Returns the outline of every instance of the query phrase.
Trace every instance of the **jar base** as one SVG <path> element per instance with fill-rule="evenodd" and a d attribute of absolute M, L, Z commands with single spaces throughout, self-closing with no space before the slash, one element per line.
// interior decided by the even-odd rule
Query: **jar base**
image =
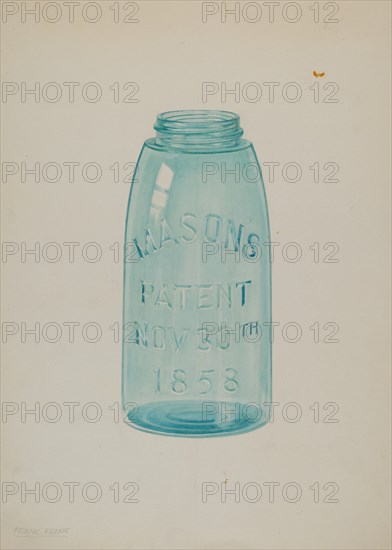
<path fill-rule="evenodd" d="M 151 433 L 171 436 L 196 438 L 225 436 L 248 432 L 260 428 L 269 422 L 264 413 L 259 417 L 252 416 L 249 404 L 220 401 L 199 401 L 183 400 L 181 401 L 165 401 L 146 403 L 129 413 L 125 421 L 134 428 Z M 259 409 L 259 413 L 266 412 Z"/>

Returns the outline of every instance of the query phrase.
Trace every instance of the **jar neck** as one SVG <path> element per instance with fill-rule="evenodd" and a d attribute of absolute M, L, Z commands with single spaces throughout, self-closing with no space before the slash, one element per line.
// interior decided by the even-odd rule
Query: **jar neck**
<path fill-rule="evenodd" d="M 240 144 L 243 131 L 240 125 L 240 119 L 238 115 L 229 111 L 211 110 L 185 110 L 166 112 L 158 115 L 154 128 L 156 132 L 155 144 L 163 148 L 179 150 L 189 152 L 235 149 Z"/>

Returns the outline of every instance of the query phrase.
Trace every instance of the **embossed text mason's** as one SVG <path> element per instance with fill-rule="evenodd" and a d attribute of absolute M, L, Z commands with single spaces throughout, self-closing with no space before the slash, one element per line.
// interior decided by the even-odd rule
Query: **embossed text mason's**
<path fill-rule="evenodd" d="M 269 421 L 271 397 L 271 266 L 268 248 L 261 245 L 270 242 L 270 236 L 266 197 L 260 167 L 252 144 L 242 138 L 239 116 L 227 111 L 168 111 L 158 116 L 155 126 L 156 137 L 145 142 L 136 167 L 128 204 L 124 251 L 123 352 L 122 398 L 127 422 L 139 429 L 158 434 L 191 437 L 208 437 L 242 433 L 262 426 Z"/>

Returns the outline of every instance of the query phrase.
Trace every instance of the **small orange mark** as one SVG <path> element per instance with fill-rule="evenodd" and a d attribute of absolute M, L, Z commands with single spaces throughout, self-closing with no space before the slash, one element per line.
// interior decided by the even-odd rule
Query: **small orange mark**
<path fill-rule="evenodd" d="M 315 71 L 313 71 L 313 76 L 317 78 L 319 77 L 323 77 L 325 76 L 325 72 L 318 73 Z"/>

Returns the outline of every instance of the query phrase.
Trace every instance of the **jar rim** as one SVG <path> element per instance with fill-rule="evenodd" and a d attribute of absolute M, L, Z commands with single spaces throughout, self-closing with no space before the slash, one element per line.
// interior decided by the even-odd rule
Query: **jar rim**
<path fill-rule="evenodd" d="M 239 145 L 243 134 L 243 130 L 240 126 L 240 119 L 239 115 L 233 112 L 221 110 L 178 110 L 174 111 L 167 111 L 158 115 L 154 127 L 156 131 L 156 144 L 170 148 L 186 150 L 198 150 L 206 148 L 213 149 L 234 147 Z"/>
<path fill-rule="evenodd" d="M 157 123 L 177 125 L 188 125 L 199 128 L 213 124 L 217 124 L 226 126 L 235 122 L 239 122 L 240 116 L 232 111 L 218 110 L 198 110 L 181 110 L 167 111 L 162 113 L 157 116 Z"/>

